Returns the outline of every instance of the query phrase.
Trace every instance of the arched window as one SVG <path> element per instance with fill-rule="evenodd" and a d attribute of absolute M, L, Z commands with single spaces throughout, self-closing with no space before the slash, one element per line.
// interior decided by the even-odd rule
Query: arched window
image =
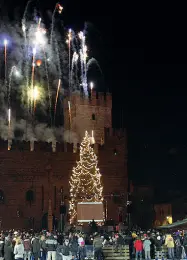
<path fill-rule="evenodd" d="M 95 114 L 92 114 L 92 120 L 96 120 Z"/>
<path fill-rule="evenodd" d="M 26 193 L 26 202 L 27 202 L 31 205 L 34 201 L 34 194 L 33 190 L 28 190 Z"/>
<path fill-rule="evenodd" d="M 4 203 L 4 193 L 1 189 L 0 192 L 0 204 Z"/>

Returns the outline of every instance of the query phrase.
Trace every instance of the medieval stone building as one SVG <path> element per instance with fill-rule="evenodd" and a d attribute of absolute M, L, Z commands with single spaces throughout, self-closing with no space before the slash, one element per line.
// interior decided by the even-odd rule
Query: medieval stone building
<path fill-rule="evenodd" d="M 127 148 L 125 131 L 112 129 L 111 117 L 112 105 L 112 95 L 107 93 L 105 97 L 101 92 L 97 98 L 93 91 L 91 99 L 83 99 L 77 94 L 72 95 L 70 99 L 66 98 L 64 101 L 64 136 L 65 134 L 64 143 L 55 143 L 29 142 L 12 141 L 11 148 L 7 141 L 0 141 L 0 225 L 2 229 L 11 228 L 35 228 L 40 229 L 48 211 L 49 197 L 52 202 L 52 211 L 55 218 L 59 219 L 60 212 L 59 210 L 62 197 L 68 208 L 69 181 L 69 177 L 74 166 L 79 158 L 79 144 L 86 130 L 90 135 L 94 134 L 94 148 L 98 156 L 98 164 L 102 177 L 104 189 L 104 194 L 105 214 L 107 219 L 113 219 L 117 221 L 119 217 L 119 213 L 126 206 L 127 178 Z"/>

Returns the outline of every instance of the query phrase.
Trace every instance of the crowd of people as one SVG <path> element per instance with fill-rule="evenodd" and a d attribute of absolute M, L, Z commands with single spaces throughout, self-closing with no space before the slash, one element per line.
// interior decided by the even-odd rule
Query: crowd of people
<path fill-rule="evenodd" d="M 0 237 L 0 260 L 14 260 L 12 259 L 21 260 L 50 260 L 67 260 L 76 259 L 80 260 L 89 259 L 87 254 L 86 245 L 90 245 L 92 253 L 94 252 L 94 259 L 104 258 L 102 251 L 103 239 L 98 233 L 93 236 L 87 236 L 79 232 L 77 233 L 62 234 L 58 233 L 53 234 L 45 231 L 39 234 L 31 232 L 8 231 L 10 232 L 1 232 Z"/>
<path fill-rule="evenodd" d="M 167 232 L 166 234 L 162 234 L 158 232 L 153 232 L 150 231 L 146 232 L 132 233 L 132 244 L 130 244 L 131 256 L 135 255 L 135 259 L 141 258 L 150 259 L 186 259 L 187 253 L 187 235 L 182 232 L 178 231 L 173 233 L 171 232 Z"/>
<path fill-rule="evenodd" d="M 104 259 L 104 256 L 102 248 L 112 246 L 115 255 L 115 253 L 123 254 L 123 248 L 126 244 L 129 248 L 130 256 L 131 259 L 162 259 L 166 258 L 173 259 L 185 259 L 187 254 L 187 235 L 186 235 L 179 231 L 171 235 L 171 234 L 164 235 L 158 232 L 149 231 L 145 232 L 141 231 L 132 232 L 128 231 L 122 232 L 103 232 L 91 234 L 79 232 L 70 232 L 65 234 L 57 233 L 52 234 L 45 231 L 38 233 L 14 231 L 0 232 L 0 260 L 14 260 L 12 259 L 21 260 L 67 260 L 76 259 L 80 260 L 89 259 Z"/>

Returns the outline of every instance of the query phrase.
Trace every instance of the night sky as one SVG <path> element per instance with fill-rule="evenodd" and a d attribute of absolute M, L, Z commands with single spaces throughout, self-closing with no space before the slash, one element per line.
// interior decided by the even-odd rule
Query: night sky
<path fill-rule="evenodd" d="M 110 90 L 113 94 L 113 126 L 127 128 L 128 136 L 129 162 L 129 174 L 135 183 L 151 184 L 161 189 L 176 188 L 185 189 L 187 177 L 187 126 L 186 122 L 187 102 L 187 78 L 186 25 L 185 17 L 183 13 L 184 7 L 178 6 L 153 6 L 134 5 L 130 6 L 123 1 L 107 1 L 103 0 L 97 1 L 63 0 L 62 4 L 64 8 L 63 17 L 65 27 L 71 27 L 78 31 L 82 29 L 87 21 L 88 35 L 88 45 L 91 53 L 99 62 L 104 76 L 98 75 L 98 91 Z M 49 2 L 41 0 L 39 3 L 45 12 L 55 6 L 55 0 Z M 16 5 L 25 4 L 24 0 L 14 0 L 13 11 Z M 7 6 L 8 1 L 12 4 L 12 0 L 5 0 Z M 21 12 L 18 7 L 15 12 Z"/>

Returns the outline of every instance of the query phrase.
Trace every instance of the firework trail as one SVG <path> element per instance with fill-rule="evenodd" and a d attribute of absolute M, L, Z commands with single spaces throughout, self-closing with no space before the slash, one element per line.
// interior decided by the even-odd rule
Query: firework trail
<path fill-rule="evenodd" d="M 68 56 L 69 60 L 68 58 L 69 62 L 69 90 L 71 90 L 71 47 L 72 35 L 72 31 L 73 30 L 69 29 L 68 38 L 68 54 L 69 58 Z"/>
<path fill-rule="evenodd" d="M 96 66 L 97 66 L 101 74 L 103 74 L 100 66 L 98 62 L 95 58 L 92 58 L 88 60 L 87 65 L 87 73 L 89 69 L 94 63 Z"/>
<path fill-rule="evenodd" d="M 8 91 L 8 108 L 10 108 L 10 104 L 11 92 L 11 86 L 13 73 L 15 72 L 15 76 L 19 76 L 19 73 L 16 67 L 17 66 L 12 66 L 9 76 L 9 80 Z"/>
<path fill-rule="evenodd" d="M 27 41 L 26 28 L 27 30 L 26 25 L 26 14 L 27 16 L 28 8 L 29 6 L 32 1 L 33 0 L 29 0 L 31 1 L 28 1 L 26 6 L 24 12 L 22 20 L 22 29 L 24 36 L 25 46 L 25 50 L 27 45 Z"/>
<path fill-rule="evenodd" d="M 58 43 L 56 38 L 55 40 L 55 44 L 56 56 L 57 59 L 58 73 L 60 79 L 62 75 L 61 69 L 60 56 Z"/>
<path fill-rule="evenodd" d="M 45 71 L 47 82 L 48 94 L 49 102 L 49 106 L 50 120 L 50 124 L 52 128 L 52 116 L 51 111 L 52 113 L 51 108 L 52 110 L 51 97 L 51 92 L 49 82 L 49 77 L 48 70 L 47 61 L 45 49 L 43 48 L 44 57 Z"/>
<path fill-rule="evenodd" d="M 36 53 L 36 49 L 34 46 L 33 51 L 32 66 L 31 82 L 31 92 L 34 93 L 34 81 L 35 67 L 35 59 Z M 31 97 L 31 114 L 33 114 L 33 103 L 34 101 Z"/>
<path fill-rule="evenodd" d="M 25 33 L 26 29 L 26 17 L 28 10 L 28 8 L 30 4 L 33 0 L 29 0 L 27 3 L 26 7 L 25 8 L 22 20 L 22 29 Z"/>
<path fill-rule="evenodd" d="M 4 78 L 5 82 L 4 85 L 5 83 L 5 87 L 6 89 L 7 79 L 7 46 L 8 42 L 5 38 L 4 43 L 4 62 L 5 70 L 5 74 Z"/>
<path fill-rule="evenodd" d="M 29 78 L 28 73 L 29 75 L 28 64 L 29 61 L 28 56 L 28 51 L 27 47 L 28 43 L 27 42 L 26 21 L 26 17 L 29 5 L 30 4 L 32 0 L 28 1 L 26 6 L 24 12 L 22 20 L 22 30 L 24 38 L 24 52 L 26 53 L 24 53 L 27 58 L 26 61 L 25 71 L 26 83 L 27 90 L 28 92 L 29 84 Z M 28 99 L 28 114 L 29 112 L 29 97 Z"/>
<path fill-rule="evenodd" d="M 70 80 L 71 82 L 70 84 L 72 87 L 73 81 L 74 67 L 76 67 L 77 70 L 77 68 L 77 64 L 79 56 L 78 55 L 76 52 L 74 52 L 72 57 L 72 61 L 70 75 Z M 77 75 L 77 71 L 76 69 L 76 77 Z"/>
<path fill-rule="evenodd" d="M 60 13 L 61 15 L 63 8 L 59 3 L 56 3 L 52 16 L 51 30 L 50 39 L 50 43 L 52 46 L 53 39 L 54 25 L 55 19 L 55 15 L 58 10 L 59 15 Z"/>
<path fill-rule="evenodd" d="M 57 9 L 57 4 L 56 4 L 53 12 L 52 17 L 51 32 L 50 39 L 50 43 L 52 46 L 53 38 L 54 24 L 56 11 Z"/>
<path fill-rule="evenodd" d="M 58 83 L 57 89 L 55 102 L 54 115 L 54 123 L 55 121 L 56 114 L 56 110 L 58 99 L 59 93 L 61 82 L 61 78 L 60 80 L 59 78 Z"/>
<path fill-rule="evenodd" d="M 90 82 L 91 95 L 92 98 L 92 96 L 94 86 L 93 82 Z"/>
<path fill-rule="evenodd" d="M 81 43 L 80 54 L 81 70 L 81 76 L 82 82 L 81 82 L 82 84 L 85 96 L 88 96 L 88 92 L 87 79 L 87 47 L 85 43 L 85 36 L 83 32 L 81 32 L 80 31 L 79 36 Z"/>

